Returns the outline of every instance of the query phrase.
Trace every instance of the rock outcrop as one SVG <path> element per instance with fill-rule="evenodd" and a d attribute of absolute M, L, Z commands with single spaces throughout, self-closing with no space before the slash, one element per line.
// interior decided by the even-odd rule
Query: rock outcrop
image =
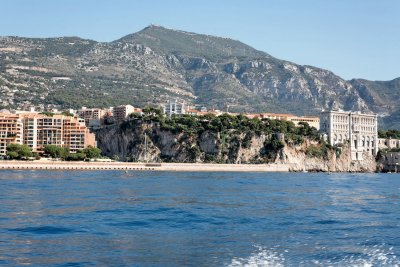
<path fill-rule="evenodd" d="M 263 134 L 259 135 L 251 132 L 245 133 L 231 132 L 222 134 L 209 131 L 205 131 L 198 135 L 171 131 L 162 129 L 158 123 L 146 123 L 135 121 L 128 121 L 118 125 L 113 125 L 96 132 L 99 147 L 105 155 L 125 161 L 173 162 L 197 162 L 243 164 L 255 163 L 262 164 L 269 163 L 286 164 L 290 165 L 290 171 L 297 171 L 352 172 L 373 172 L 377 169 L 374 157 L 366 154 L 363 161 L 350 161 L 350 148 L 344 146 L 339 150 L 329 149 L 324 157 L 311 156 L 307 152 L 308 147 L 318 143 L 307 140 L 300 145 L 293 145 L 285 144 L 282 148 L 272 149 L 269 142 L 272 138 Z"/>
<path fill-rule="evenodd" d="M 305 153 L 307 146 L 312 144 L 308 141 L 299 146 L 285 146 L 280 152 L 276 162 L 290 164 L 291 166 L 291 171 L 312 171 L 335 172 L 375 172 L 377 168 L 375 157 L 366 153 L 363 156 L 364 160 L 360 161 L 355 161 L 351 160 L 351 155 L 349 146 L 345 145 L 339 150 L 330 150 L 325 158 L 309 156 Z"/>

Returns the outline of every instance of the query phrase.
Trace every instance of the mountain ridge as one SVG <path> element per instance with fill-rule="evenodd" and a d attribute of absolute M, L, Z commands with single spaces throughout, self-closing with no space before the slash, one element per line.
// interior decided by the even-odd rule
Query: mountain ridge
<path fill-rule="evenodd" d="M 379 113 L 383 118 L 380 125 L 400 128 L 400 109 L 397 104 L 400 99 L 400 77 L 389 81 L 370 81 L 363 79 L 344 80 L 331 71 L 308 65 L 301 65 L 285 60 L 281 60 L 233 39 L 169 29 L 159 26 L 151 25 L 136 33 L 130 34 L 111 42 L 101 42 L 75 37 L 37 38 L 0 37 L 0 92 L 3 96 L 0 100 L 0 108 L 21 108 L 28 105 L 38 105 L 43 108 L 52 107 L 108 106 L 131 103 L 138 106 L 157 105 L 171 98 L 178 98 L 194 104 L 204 105 L 225 110 L 228 105 L 231 111 L 248 112 L 286 112 L 300 114 L 318 114 L 322 109 L 338 108 Z"/>

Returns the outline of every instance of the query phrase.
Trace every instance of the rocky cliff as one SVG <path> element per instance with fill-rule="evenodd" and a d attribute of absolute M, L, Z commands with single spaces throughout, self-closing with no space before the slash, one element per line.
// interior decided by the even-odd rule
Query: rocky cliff
<path fill-rule="evenodd" d="M 375 172 L 377 169 L 377 164 L 374 156 L 365 153 L 363 156 L 364 160 L 362 161 L 352 161 L 349 146 L 345 145 L 338 150 L 329 150 L 326 157 L 318 157 L 307 155 L 307 147 L 314 144 L 308 141 L 299 146 L 285 146 L 280 152 L 275 162 L 289 164 L 291 165 L 291 171 L 312 171 L 335 172 Z"/>
<path fill-rule="evenodd" d="M 350 161 L 350 149 L 346 145 L 339 149 L 327 148 L 325 154 L 316 156 L 309 152 L 310 147 L 319 148 L 320 144 L 315 141 L 305 140 L 302 144 L 296 145 L 284 142 L 281 136 L 260 134 L 252 132 L 242 133 L 232 131 L 223 134 L 210 131 L 204 131 L 197 135 L 185 133 L 178 133 L 162 129 L 159 123 L 148 123 L 137 121 L 129 121 L 118 125 L 113 125 L 96 132 L 99 147 L 103 153 L 111 158 L 127 161 L 172 162 L 196 162 L 241 164 L 254 163 L 266 163 L 289 164 L 292 171 L 297 171 L 354 172 L 374 172 L 376 168 L 375 159 L 371 156 L 365 155 L 365 161 Z"/>

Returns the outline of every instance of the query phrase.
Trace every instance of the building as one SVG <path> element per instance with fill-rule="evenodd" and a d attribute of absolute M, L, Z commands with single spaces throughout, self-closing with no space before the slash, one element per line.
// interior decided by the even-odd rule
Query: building
<path fill-rule="evenodd" d="M 75 153 L 89 146 L 96 147 L 95 135 L 89 132 L 89 129 L 85 126 L 85 122 L 82 118 L 69 117 L 65 117 L 63 121 L 63 146 L 68 148 L 71 153 Z"/>
<path fill-rule="evenodd" d="M 259 114 L 245 114 L 245 116 L 251 119 L 253 118 L 257 118 L 261 119 L 266 118 L 274 120 L 280 120 L 291 121 L 297 126 L 298 126 L 300 122 L 305 122 L 309 124 L 309 126 L 314 127 L 318 130 L 319 130 L 320 126 L 320 118 L 315 116 L 297 116 L 290 114 L 285 114 L 265 113 L 261 113 Z"/>
<path fill-rule="evenodd" d="M 119 121 L 125 120 L 131 113 L 135 112 L 135 108 L 133 106 L 129 105 L 122 105 L 113 108 L 113 115 L 116 120 Z"/>
<path fill-rule="evenodd" d="M 378 145 L 379 149 L 389 149 L 400 148 L 400 139 L 384 138 L 378 138 Z"/>
<path fill-rule="evenodd" d="M 184 102 L 179 102 L 179 101 L 175 99 L 176 100 L 170 100 L 166 103 L 164 104 L 163 109 L 164 114 L 168 116 L 177 115 L 181 115 L 186 114 L 186 106 Z"/>
<path fill-rule="evenodd" d="M 8 113 L 0 113 L 0 155 L 6 155 L 7 150 L 6 150 L 8 145 L 14 143 L 22 144 L 23 132 L 23 128 L 22 121 L 19 115 Z"/>
<path fill-rule="evenodd" d="M 342 144 L 349 141 L 351 152 L 351 160 L 363 160 L 363 153 L 366 152 L 372 155 L 376 155 L 378 150 L 377 116 L 374 114 L 363 114 L 360 112 L 350 112 L 339 110 L 321 112 L 320 123 L 320 131 L 326 134 L 329 142 L 332 145 Z"/>
<path fill-rule="evenodd" d="M 0 155 L 5 155 L 7 146 L 12 143 L 20 144 L 24 144 L 30 147 L 33 152 L 43 152 L 44 146 L 49 145 L 53 145 L 68 148 L 71 154 L 90 146 L 96 146 L 95 135 L 89 131 L 85 124 L 84 119 L 70 116 L 66 116 L 59 114 L 51 116 L 47 116 L 43 114 L 33 113 L 11 114 L 12 113 L 5 114 L 0 114 Z"/>
<path fill-rule="evenodd" d="M 90 108 L 82 107 L 81 109 L 76 112 L 77 116 L 84 119 L 84 121 L 87 127 L 91 129 L 97 129 L 101 127 L 102 120 L 107 113 L 108 115 L 109 110 L 97 108 Z"/>
<path fill-rule="evenodd" d="M 107 110 L 102 109 L 98 108 L 90 108 L 82 107 L 81 109 L 77 111 L 77 116 L 84 119 L 87 124 L 88 124 L 90 119 L 95 119 L 99 120 L 104 117 L 105 113 L 106 115 Z"/>
<path fill-rule="evenodd" d="M 290 116 L 292 117 L 288 117 L 288 120 L 293 122 L 296 126 L 298 126 L 300 122 L 304 122 L 308 123 L 310 127 L 313 127 L 317 129 L 318 131 L 320 128 L 320 119 L 319 117 L 311 116 Z"/>

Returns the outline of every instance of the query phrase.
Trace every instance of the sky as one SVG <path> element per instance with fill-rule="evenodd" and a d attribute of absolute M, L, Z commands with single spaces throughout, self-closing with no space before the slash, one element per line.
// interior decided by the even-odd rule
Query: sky
<path fill-rule="evenodd" d="M 244 0 L 90 0 L 0 0 L 0 36 L 43 37 L 75 36 L 100 41 L 111 41 L 141 30 L 152 23 L 169 28 L 236 39 L 257 49 L 266 52 L 275 57 L 303 65 L 310 65 L 330 70 L 345 79 L 360 78 L 371 80 L 391 80 L 400 76 L 400 0 Z"/>

